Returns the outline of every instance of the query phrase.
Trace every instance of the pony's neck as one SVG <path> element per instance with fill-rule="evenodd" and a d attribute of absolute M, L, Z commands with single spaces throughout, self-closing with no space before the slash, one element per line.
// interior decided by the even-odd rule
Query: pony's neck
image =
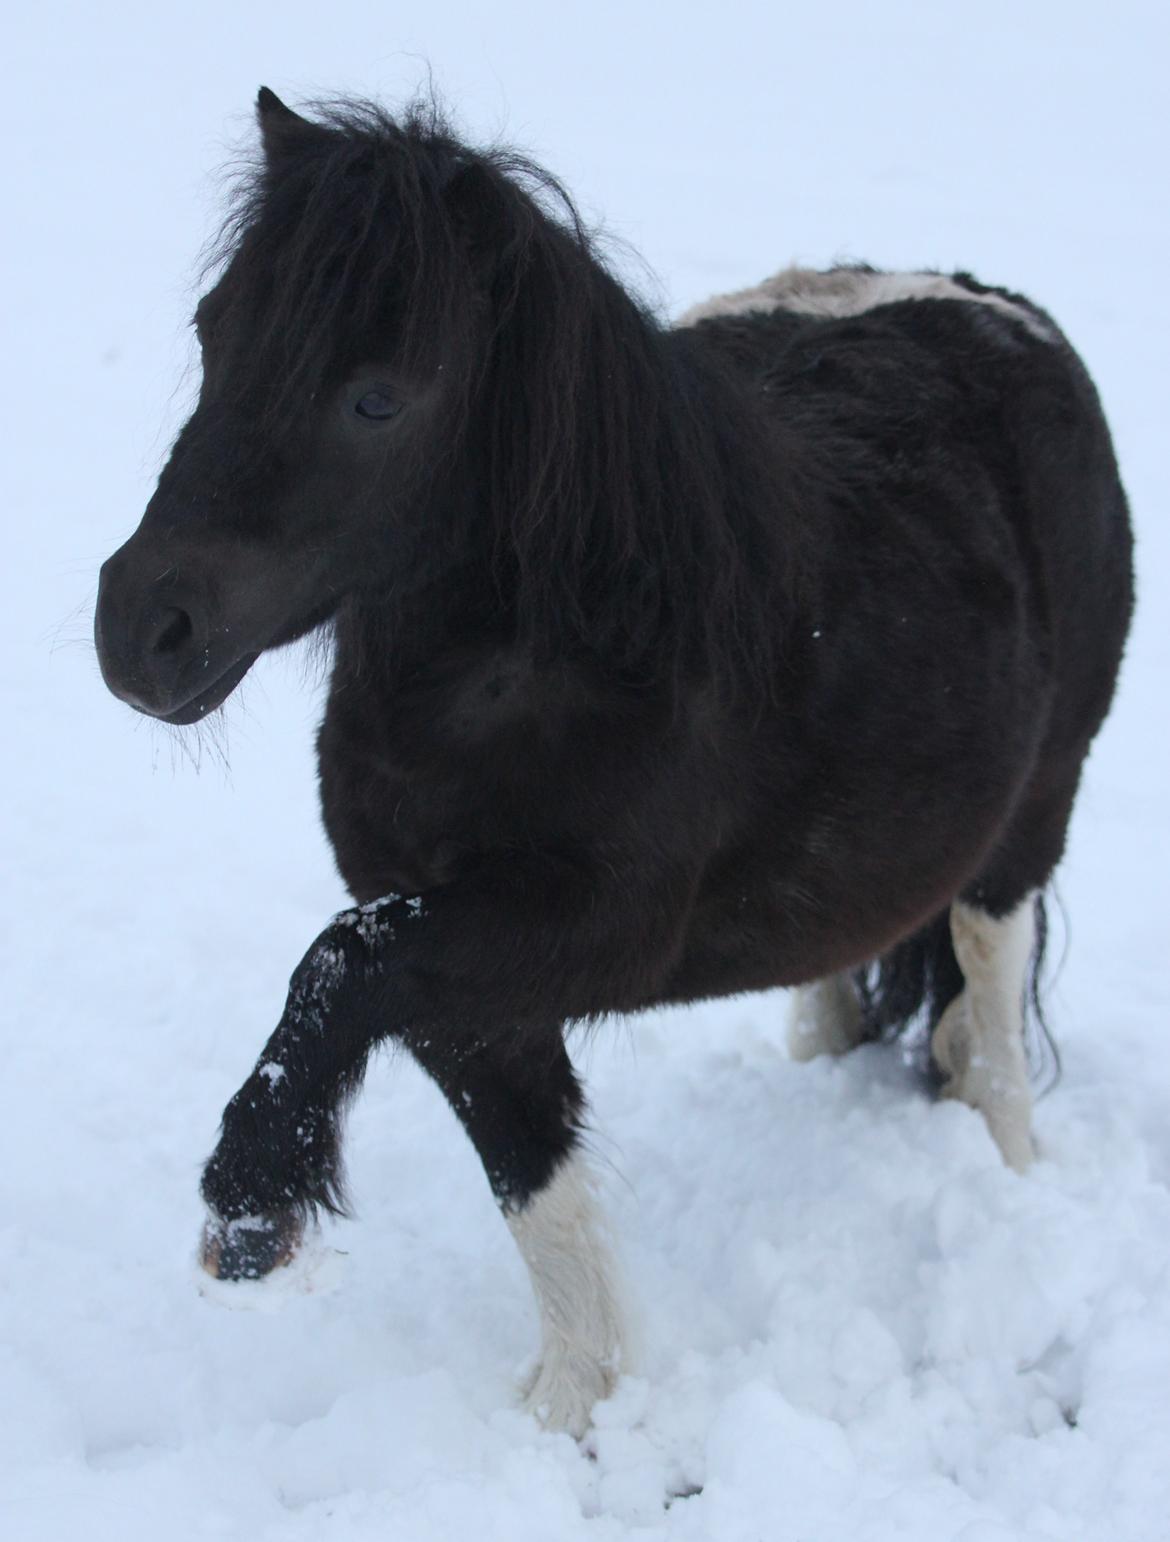
<path fill-rule="evenodd" d="M 768 673 L 788 583 L 774 443 L 769 440 L 759 406 L 743 384 L 696 334 L 665 331 L 603 268 L 585 243 L 558 229 L 532 255 L 525 283 L 514 287 L 496 326 L 487 376 L 480 455 L 486 471 L 483 484 L 503 592 L 514 606 L 518 630 L 538 652 L 587 651 L 615 669 L 643 680 L 716 677 L 731 685 Z"/>

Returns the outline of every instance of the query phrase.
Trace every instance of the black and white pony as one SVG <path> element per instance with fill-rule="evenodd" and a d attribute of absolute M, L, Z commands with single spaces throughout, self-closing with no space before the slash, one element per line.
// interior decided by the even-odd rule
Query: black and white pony
<path fill-rule="evenodd" d="M 517 156 L 462 145 L 431 108 L 394 119 L 367 105 L 336 106 L 307 121 L 263 89 L 257 105 L 264 153 L 228 221 L 218 279 L 196 308 L 203 388 L 137 531 L 103 566 L 95 635 L 106 684 L 129 705 L 171 724 L 195 724 L 223 702 L 261 652 L 330 626 L 333 682 L 318 742 L 323 819 L 355 907 L 332 919 L 294 972 L 283 1016 L 224 1118 L 205 1176 L 204 1267 L 222 1279 L 259 1278 L 291 1258 L 314 1211 L 343 1209 L 339 1120 L 377 1043 L 398 1040 L 438 1083 L 474 1144 L 539 1296 L 544 1347 L 528 1401 L 552 1425 L 580 1432 L 622 1365 L 623 1318 L 580 1146 L 586 1102 L 565 1050 L 565 1028 L 602 1015 L 774 986 L 801 986 L 792 1039 L 799 1055 L 847 1047 L 925 1017 L 946 1093 L 980 1110 L 1007 1163 L 1023 1170 L 1033 1153 L 1021 1006 L 1040 896 L 1060 856 L 1085 754 L 1109 707 L 1131 610 L 1131 548 L 1125 500 L 1094 386 L 1051 318 L 1024 298 L 959 275 L 790 270 L 663 327 L 607 272 L 557 182 Z"/>

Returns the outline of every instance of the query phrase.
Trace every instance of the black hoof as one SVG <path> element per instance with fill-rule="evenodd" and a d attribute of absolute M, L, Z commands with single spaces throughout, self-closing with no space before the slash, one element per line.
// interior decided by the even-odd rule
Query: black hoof
<path fill-rule="evenodd" d="M 213 1277 L 226 1281 L 258 1280 L 291 1262 L 303 1237 L 303 1222 L 297 1213 L 287 1211 L 267 1216 L 246 1216 L 227 1221 L 211 1216 L 205 1225 L 200 1248 L 200 1264 Z"/>

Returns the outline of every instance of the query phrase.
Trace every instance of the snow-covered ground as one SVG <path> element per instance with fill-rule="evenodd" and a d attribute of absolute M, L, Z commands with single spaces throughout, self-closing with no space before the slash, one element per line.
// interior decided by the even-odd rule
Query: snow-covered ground
<path fill-rule="evenodd" d="M 1168 320 L 1164 7 L 1129 3 L 736 5 L 361 3 L 201 4 L 31 7 L 5 21 L 3 486 L 3 1049 L 0 1064 L 0 1535 L 12 1542 L 476 1538 L 521 1542 L 666 1538 L 702 1542 L 1153 1542 L 1170 1537 L 1170 1014 L 1166 682 L 1170 675 L 1170 476 L 1165 463 Z M 1042 1160 L 1025 1180 L 1004 1171 L 979 1120 L 959 1106 L 933 1106 L 892 1052 L 797 1067 L 783 1052 L 783 998 L 764 996 L 622 1024 L 583 1050 L 616 1230 L 640 1324 L 640 1356 L 583 1450 L 515 1411 L 513 1380 L 536 1341 L 527 1282 L 473 1155 L 440 1098 L 408 1062 L 379 1062 L 350 1126 L 358 1222 L 329 1230 L 311 1289 L 271 1312 L 227 1312 L 197 1292 L 197 1177 L 221 1111 L 277 1015 L 289 969 L 343 896 L 317 824 L 310 744 L 321 686 L 297 659 L 265 661 L 229 706 L 219 742 L 194 746 L 134 717 L 104 692 L 87 639 L 96 567 L 135 524 L 190 385 L 182 383 L 193 258 L 214 217 L 212 180 L 261 80 L 292 96 L 345 88 L 401 100 L 428 61 L 472 133 L 510 137 L 550 165 L 656 273 L 628 270 L 670 310 L 798 259 L 962 266 L 1033 293 L 1059 316 L 1096 374 L 1113 421 L 1139 530 L 1140 612 L 1117 707 L 1090 765 L 1060 889 L 1071 924 L 1068 956 L 1050 1001 L 1066 1075 L 1037 1113 Z"/>

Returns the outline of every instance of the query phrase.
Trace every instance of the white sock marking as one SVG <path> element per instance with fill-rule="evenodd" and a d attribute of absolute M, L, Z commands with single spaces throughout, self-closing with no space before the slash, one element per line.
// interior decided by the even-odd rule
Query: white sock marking
<path fill-rule="evenodd" d="M 1027 966 L 1034 940 L 1034 909 L 1031 895 L 1000 921 L 957 900 L 951 907 L 951 932 L 956 955 L 966 983 L 962 992 L 947 1008 L 931 1039 L 934 1058 L 949 1078 L 942 1093 L 981 1111 L 1006 1163 L 1017 1171 L 1024 1171 L 1032 1161 L 1031 1118 L 1032 1104 L 1023 1038 L 1023 995 Z"/>
<path fill-rule="evenodd" d="M 594 1192 L 594 1184 L 584 1160 L 574 1152 L 561 1164 L 548 1184 L 519 1211 L 507 1215 L 507 1222 L 527 1267 L 539 1305 L 542 1343 L 540 1363 L 525 1390 L 525 1404 L 548 1428 L 565 1430 L 578 1437 L 585 1433 L 593 1405 L 613 1392 L 620 1366 L 623 1334 L 612 1259 Z"/>
<path fill-rule="evenodd" d="M 825 1054 L 840 1056 L 855 1048 L 862 1040 L 864 1027 L 860 1003 L 848 972 L 829 976 L 798 988 L 793 997 L 788 1023 L 787 1039 L 790 1056 L 797 1061 L 806 1061 Z"/>

